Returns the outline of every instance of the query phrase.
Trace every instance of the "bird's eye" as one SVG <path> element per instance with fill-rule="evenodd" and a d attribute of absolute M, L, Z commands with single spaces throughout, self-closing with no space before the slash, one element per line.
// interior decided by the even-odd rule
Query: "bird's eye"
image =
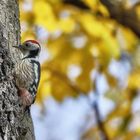
<path fill-rule="evenodd" d="M 26 43 L 25 45 L 28 47 L 29 45 Z"/>

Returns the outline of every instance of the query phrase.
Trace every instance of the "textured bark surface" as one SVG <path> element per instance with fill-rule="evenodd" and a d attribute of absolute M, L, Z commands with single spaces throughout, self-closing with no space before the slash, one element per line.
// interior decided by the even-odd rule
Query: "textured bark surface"
<path fill-rule="evenodd" d="M 32 140 L 34 139 L 34 135 L 32 121 L 31 117 L 29 112 L 25 112 L 22 106 L 19 101 L 18 91 L 15 85 L 15 83 L 14 79 L 12 75 L 12 70 L 14 66 L 14 62 L 20 57 L 20 53 L 17 53 L 11 46 L 19 44 L 20 36 L 19 16 L 19 12 L 17 0 L 0 0 L 0 140 Z"/>

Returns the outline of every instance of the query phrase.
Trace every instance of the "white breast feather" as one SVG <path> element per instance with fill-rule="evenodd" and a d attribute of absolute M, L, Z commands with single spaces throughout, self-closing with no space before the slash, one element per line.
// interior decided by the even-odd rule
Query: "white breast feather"
<path fill-rule="evenodd" d="M 31 64 L 29 59 L 25 59 L 23 60 L 22 60 L 19 62 L 15 64 L 14 77 L 15 75 L 16 85 L 20 88 L 24 88 L 29 89 L 30 85 L 33 83 L 34 77 L 34 72 L 32 64 Z"/>

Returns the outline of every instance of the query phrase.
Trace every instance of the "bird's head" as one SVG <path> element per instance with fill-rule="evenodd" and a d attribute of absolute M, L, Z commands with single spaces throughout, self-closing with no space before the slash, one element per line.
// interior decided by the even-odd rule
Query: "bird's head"
<path fill-rule="evenodd" d="M 39 55 L 41 48 L 40 44 L 36 41 L 34 40 L 28 40 L 24 42 L 25 43 L 18 45 L 20 46 L 12 46 L 19 49 L 20 49 L 24 56 L 32 58 L 30 57 L 37 57 Z"/>

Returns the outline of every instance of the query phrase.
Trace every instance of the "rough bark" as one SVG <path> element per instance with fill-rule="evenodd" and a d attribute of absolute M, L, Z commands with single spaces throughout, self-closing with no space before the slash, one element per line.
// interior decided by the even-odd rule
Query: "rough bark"
<path fill-rule="evenodd" d="M 20 38 L 19 14 L 18 4 L 17 0 L 0 0 L 0 140 L 33 140 L 34 138 L 32 120 L 29 112 L 25 112 L 19 100 L 18 91 L 15 85 L 15 81 L 13 76 L 12 74 L 12 70 L 14 66 L 14 62 L 20 57 L 20 53 L 17 53 L 16 50 L 12 49 L 12 46 L 15 45 L 19 44 Z"/>

